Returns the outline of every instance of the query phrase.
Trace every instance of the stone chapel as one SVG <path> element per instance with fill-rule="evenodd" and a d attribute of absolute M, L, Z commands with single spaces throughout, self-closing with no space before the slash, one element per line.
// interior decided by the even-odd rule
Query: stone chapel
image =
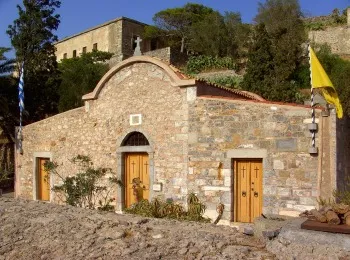
<path fill-rule="evenodd" d="M 42 180 L 42 165 L 45 160 L 52 160 L 58 163 L 60 172 L 68 175 L 74 173 L 67 162 L 71 158 L 80 154 L 90 156 L 96 166 L 112 168 L 115 173 L 126 185 L 114 191 L 117 210 L 121 211 L 134 202 L 129 188 L 132 178 L 140 178 L 144 190 L 143 197 L 150 200 L 158 196 L 185 203 L 188 192 L 195 192 L 207 207 L 205 215 L 214 219 L 217 215 L 216 206 L 220 203 L 226 205 L 221 223 L 240 222 L 250 222 L 262 213 L 267 214 L 296 215 L 305 210 L 315 208 L 318 196 L 329 197 L 337 184 L 337 134 L 335 113 L 316 108 L 316 122 L 319 128 L 316 137 L 317 154 L 309 154 L 311 136 L 308 126 L 311 121 L 310 106 L 270 102 L 253 93 L 245 91 L 229 89 L 187 77 L 174 67 L 160 60 L 147 56 L 134 56 L 119 63 L 110 69 L 99 82 L 93 92 L 82 97 L 86 105 L 23 127 L 23 154 L 16 153 L 16 196 L 20 198 L 56 202 L 56 195 L 51 189 L 58 180 L 49 175 L 50 184 L 46 187 Z"/>

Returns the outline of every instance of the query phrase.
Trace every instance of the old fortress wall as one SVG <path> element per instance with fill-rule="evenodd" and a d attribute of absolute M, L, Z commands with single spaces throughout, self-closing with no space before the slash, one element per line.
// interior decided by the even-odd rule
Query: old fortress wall
<path fill-rule="evenodd" d="M 350 7 L 347 10 L 347 24 L 342 26 L 334 27 L 329 27 L 324 30 L 310 31 L 308 35 L 310 41 L 315 42 L 320 44 L 327 43 L 331 48 L 332 52 L 341 56 L 345 58 L 350 58 Z"/>

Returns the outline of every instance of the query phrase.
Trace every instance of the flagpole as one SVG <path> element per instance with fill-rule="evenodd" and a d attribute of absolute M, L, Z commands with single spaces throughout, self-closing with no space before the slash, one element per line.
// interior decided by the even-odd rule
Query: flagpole
<path fill-rule="evenodd" d="M 312 121 L 312 125 L 315 125 L 315 117 L 314 98 L 314 94 L 313 81 L 311 57 L 311 47 L 309 42 L 308 47 L 309 62 L 310 68 L 310 76 L 311 94 L 311 111 Z M 316 141 L 315 143 L 316 137 L 316 129 L 313 129 L 309 131 L 311 131 L 312 145 L 310 151 L 310 152 L 314 153 L 318 153 L 316 151 Z"/>
<path fill-rule="evenodd" d="M 312 85 L 312 78 L 311 61 L 311 57 L 310 44 L 308 44 L 309 61 L 310 67 L 310 76 L 311 94 L 311 99 L 312 117 L 312 122 L 314 125 L 315 121 L 315 117 L 314 100 L 314 89 Z M 315 147 L 315 131 L 312 131 L 312 147 Z"/>
<path fill-rule="evenodd" d="M 23 113 L 24 105 L 24 62 L 23 62 L 21 67 L 20 70 L 18 90 L 19 90 L 19 105 L 20 115 L 18 137 L 17 135 L 18 141 L 18 152 L 21 154 L 23 154 L 22 141 L 22 131 L 23 127 L 22 122 Z"/>

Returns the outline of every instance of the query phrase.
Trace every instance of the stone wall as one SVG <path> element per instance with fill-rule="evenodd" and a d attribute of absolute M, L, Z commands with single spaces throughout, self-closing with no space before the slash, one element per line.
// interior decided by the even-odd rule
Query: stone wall
<path fill-rule="evenodd" d="M 316 205 L 316 198 L 318 197 L 317 182 L 318 157 L 311 156 L 308 151 L 311 142 L 310 133 L 306 124 L 311 122 L 309 108 L 303 107 L 250 102 L 209 98 L 199 98 L 190 108 L 189 141 L 189 163 L 188 190 L 197 192 L 205 200 L 208 207 L 207 215 L 215 216 L 217 203 L 222 202 L 225 206 L 225 212 L 223 219 L 230 220 L 232 216 L 232 178 L 233 174 L 231 154 L 238 150 L 246 155 L 253 154 L 257 151 L 266 151 L 266 156 L 263 160 L 263 213 L 269 213 L 294 215 L 301 211 L 312 208 Z M 222 174 L 220 167 L 222 163 Z M 319 117 L 319 110 L 316 117 Z"/>
<path fill-rule="evenodd" d="M 155 57 L 160 59 L 169 63 L 171 63 L 171 48 L 169 47 L 165 47 L 167 48 L 163 48 L 151 51 L 146 51 L 148 52 L 143 53 L 143 55 L 148 56 Z"/>
<path fill-rule="evenodd" d="M 115 53 L 118 48 L 118 37 L 110 37 L 110 35 L 115 35 L 114 31 L 119 27 L 117 20 L 115 23 L 111 23 L 107 25 L 97 28 L 87 32 L 64 39 L 55 44 L 56 50 L 56 55 L 58 60 L 63 59 L 64 53 L 67 53 L 67 58 L 73 58 L 73 50 L 77 50 L 76 51 L 77 56 L 83 52 L 83 47 L 87 47 L 87 52 L 91 52 L 93 48 L 93 44 L 97 43 L 98 50 L 103 51 Z M 112 42 L 108 41 L 111 40 Z"/>
<path fill-rule="evenodd" d="M 73 58 L 73 50 L 76 50 L 78 57 L 83 51 L 83 47 L 87 47 L 87 52 L 91 52 L 94 44 L 97 44 L 97 50 L 115 53 L 114 62 L 119 62 L 133 55 L 133 43 L 134 37 L 143 35 L 145 24 L 139 22 L 128 18 L 123 17 L 105 23 L 82 32 L 75 35 L 73 35 L 61 40 L 55 44 L 56 50 L 56 55 L 58 60 L 62 60 L 64 55 L 66 52 L 68 58 Z M 141 44 L 141 50 L 145 52 L 150 50 L 150 40 L 143 40 Z"/>
<path fill-rule="evenodd" d="M 75 174 L 75 170 L 67 160 L 79 154 L 90 156 L 95 166 L 109 167 L 116 171 L 123 159 L 117 156 L 117 151 L 124 137 L 132 131 L 140 131 L 148 138 L 152 151 L 150 156 L 154 163 L 154 171 L 151 182 L 163 183 L 163 192 L 151 192 L 152 197 L 162 193 L 164 197 L 176 200 L 185 200 L 183 194 L 187 194 L 186 186 L 187 166 L 187 119 L 188 115 L 186 89 L 175 86 L 170 81 L 169 75 L 159 67 L 149 63 L 135 63 L 120 70 L 107 81 L 99 94 L 98 99 L 87 101 L 88 113 L 82 108 L 69 111 L 24 127 L 23 134 L 24 138 L 23 142 L 24 154 L 18 157 L 17 174 L 20 188 L 17 195 L 23 198 L 30 199 L 35 198 L 33 182 L 33 173 L 35 169 L 35 157 L 43 154 L 58 162 L 61 173 L 68 174 Z M 142 114 L 142 125 L 130 126 L 130 114 Z M 53 179 L 53 183 L 58 181 Z"/>
<path fill-rule="evenodd" d="M 340 26 L 338 27 L 331 27 L 327 28 L 324 30 L 314 31 L 310 31 L 308 36 L 310 40 L 310 41 L 315 42 L 319 44 L 323 44 L 325 43 L 329 45 L 330 46 L 333 53 L 341 55 L 346 57 L 350 57 L 350 27 L 348 26 Z"/>
<path fill-rule="evenodd" d="M 323 30 L 311 31 L 309 32 L 308 37 L 310 41 L 315 42 L 319 44 L 323 44 L 325 43 L 330 46 L 333 53 L 343 56 L 345 58 L 350 58 L 350 8 L 347 8 L 347 25 L 340 26 L 334 27 L 329 27 Z"/>

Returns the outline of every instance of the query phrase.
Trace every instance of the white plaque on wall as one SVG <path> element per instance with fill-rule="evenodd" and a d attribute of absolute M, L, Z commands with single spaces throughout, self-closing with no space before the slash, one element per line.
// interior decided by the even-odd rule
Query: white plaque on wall
<path fill-rule="evenodd" d="M 162 183 L 154 183 L 152 188 L 154 192 L 155 191 L 162 191 Z"/>
<path fill-rule="evenodd" d="M 134 115 L 130 115 L 130 125 L 141 125 L 142 123 L 142 115 L 140 114 L 132 114 Z"/>

